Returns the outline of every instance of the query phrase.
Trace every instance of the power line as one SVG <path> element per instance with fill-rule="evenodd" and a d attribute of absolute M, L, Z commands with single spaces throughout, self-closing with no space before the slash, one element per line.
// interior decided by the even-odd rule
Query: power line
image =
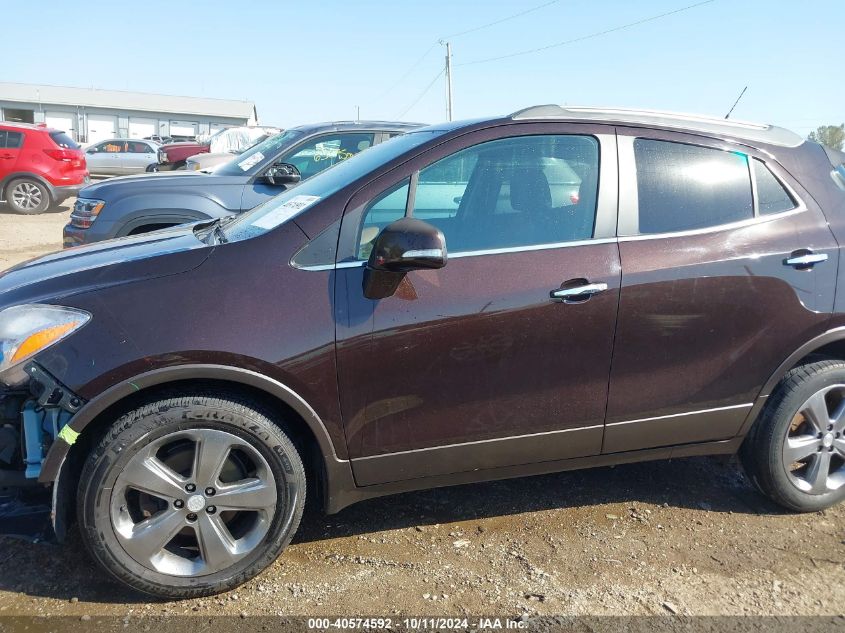
<path fill-rule="evenodd" d="M 423 91 L 403 112 L 396 117 L 400 119 L 408 112 L 427 94 L 438 79 L 442 76 L 445 71 L 443 67 L 431 81 Z"/>
<path fill-rule="evenodd" d="M 525 50 L 499 56 L 466 62 L 454 65 L 458 66 L 463 66 L 480 64 L 521 56 L 588 40 L 630 28 L 696 8 L 717 1 L 715 0 L 705 0 L 678 9 L 657 15 L 651 16 L 640 20 L 572 39 L 563 41 L 532 49 Z"/>
<path fill-rule="evenodd" d="M 552 0 L 543 4 L 542 4 L 503 18 L 463 31 L 446 36 L 440 39 L 451 39 L 472 33 L 528 14 L 537 11 L 546 7 L 560 2 L 560 0 Z"/>
<path fill-rule="evenodd" d="M 438 44 L 447 39 L 450 39 L 471 33 L 488 28 L 531 13 L 560 2 L 560 0 L 551 0 L 542 4 L 485 24 L 450 35 L 440 38 L 429 47 L 422 56 L 415 61 L 405 73 L 386 90 L 382 93 L 378 99 L 380 101 L 394 90 L 400 84 L 419 66 Z"/>
<path fill-rule="evenodd" d="M 400 84 L 419 66 L 438 44 L 437 41 L 430 46 L 420 58 L 418 58 L 404 74 L 386 90 L 380 96 L 377 100 L 380 101 L 389 94 Z"/>

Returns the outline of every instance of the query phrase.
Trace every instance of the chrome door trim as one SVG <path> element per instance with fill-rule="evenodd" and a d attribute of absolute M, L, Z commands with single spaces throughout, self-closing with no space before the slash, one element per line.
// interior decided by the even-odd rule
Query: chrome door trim
<path fill-rule="evenodd" d="M 750 409 L 754 403 L 743 403 L 745 404 L 734 405 L 690 411 L 681 413 L 658 416 L 609 423 L 605 426 L 615 426 L 666 419 L 671 418 L 689 416 L 736 409 L 745 408 Z"/>
<path fill-rule="evenodd" d="M 439 445 L 428 447 L 361 457 L 353 458 L 352 461 L 357 462 L 382 458 L 388 456 L 393 456 L 418 453 L 443 449 L 473 446 L 478 446 L 492 443 L 547 436 L 553 436 L 578 431 L 585 431 L 604 427 L 604 424 L 599 424 L 536 433 L 501 437 L 449 444 Z"/>

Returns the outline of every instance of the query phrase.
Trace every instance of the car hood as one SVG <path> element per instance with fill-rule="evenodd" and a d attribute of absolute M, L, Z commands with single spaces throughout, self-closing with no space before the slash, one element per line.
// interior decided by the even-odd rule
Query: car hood
<path fill-rule="evenodd" d="M 81 246 L 49 254 L 23 263 L 0 273 L 0 308 L 20 303 L 42 301 L 80 293 L 98 288 L 177 274 L 194 269 L 204 262 L 213 249 L 194 234 L 194 225 L 183 225 L 175 228 Z"/>
<path fill-rule="evenodd" d="M 122 194 L 136 195 L 140 193 L 150 193 L 160 191 L 171 191 L 178 189 L 201 187 L 207 187 L 211 185 L 244 185 L 250 180 L 250 176 L 221 176 L 192 171 L 149 173 L 113 178 L 86 186 L 79 192 L 78 197 L 101 199 L 108 201 Z"/>
<path fill-rule="evenodd" d="M 200 148 L 204 147 L 208 147 L 208 144 L 199 143 L 195 142 L 186 141 L 182 142 L 169 143 L 162 146 L 161 145 L 161 149 L 167 150 L 168 149 L 175 148 L 196 147 Z"/>

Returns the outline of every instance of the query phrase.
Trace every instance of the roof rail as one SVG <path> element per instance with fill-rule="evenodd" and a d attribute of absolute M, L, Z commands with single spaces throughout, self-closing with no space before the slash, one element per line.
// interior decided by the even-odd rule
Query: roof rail
<path fill-rule="evenodd" d="M 553 104 L 529 107 L 515 112 L 508 117 L 514 120 L 541 119 L 560 119 L 607 122 L 611 123 L 664 126 L 699 132 L 730 134 L 741 138 L 792 147 L 802 144 L 804 139 L 791 131 L 770 125 L 703 115 L 653 110 L 622 108 L 608 108 L 577 106 L 562 106 Z"/>

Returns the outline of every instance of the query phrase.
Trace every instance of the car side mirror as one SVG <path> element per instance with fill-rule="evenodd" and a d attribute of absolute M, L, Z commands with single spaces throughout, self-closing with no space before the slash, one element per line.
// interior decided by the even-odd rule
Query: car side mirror
<path fill-rule="evenodd" d="M 86 150 L 86 154 L 93 154 L 97 153 L 97 149 L 95 147 L 91 147 Z"/>
<path fill-rule="evenodd" d="M 393 295 L 406 273 L 414 270 L 427 269 L 440 269 L 447 264 L 447 250 L 443 233 L 433 225 L 414 218 L 404 217 L 386 226 L 376 238 L 364 274 L 363 285 L 364 295 L 371 299 L 382 299 Z"/>
<path fill-rule="evenodd" d="M 297 167 L 291 164 L 285 163 L 275 163 L 268 168 L 264 174 L 264 177 L 269 184 L 278 186 L 283 185 L 288 185 L 297 183 L 301 181 L 301 175 Z"/>

